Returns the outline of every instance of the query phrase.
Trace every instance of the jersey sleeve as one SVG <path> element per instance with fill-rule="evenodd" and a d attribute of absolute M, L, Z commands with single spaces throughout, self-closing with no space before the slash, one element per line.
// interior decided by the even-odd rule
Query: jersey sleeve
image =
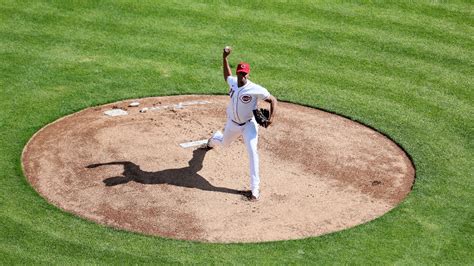
<path fill-rule="evenodd" d="M 269 91 L 265 88 L 260 86 L 258 86 L 256 95 L 259 100 L 263 100 L 267 99 L 270 95 Z"/>
<path fill-rule="evenodd" d="M 230 88 L 231 88 L 235 85 L 237 84 L 237 78 L 233 76 L 229 75 L 227 78 L 227 82 Z"/>
<path fill-rule="evenodd" d="M 227 81 L 229 88 L 228 94 L 232 97 L 234 88 L 234 84 L 235 85 L 237 84 L 237 80 L 236 77 L 230 76 L 227 77 Z"/>

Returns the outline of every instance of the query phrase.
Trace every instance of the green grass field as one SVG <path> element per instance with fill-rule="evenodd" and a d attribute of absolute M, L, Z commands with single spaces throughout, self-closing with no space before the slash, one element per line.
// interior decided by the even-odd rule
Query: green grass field
<path fill-rule="evenodd" d="M 224 3 L 189 1 L 0 1 L 0 264 L 22 263 L 87 264 L 159 263 L 312 264 L 474 264 L 474 184 L 473 180 L 474 86 L 474 5 L 471 1 L 443 3 L 438 2 L 342 3 L 307 1 L 228 1 Z M 248 61 L 253 67 L 251 79 L 267 88 L 280 99 L 316 107 L 349 117 L 379 130 L 401 145 L 412 157 L 417 170 L 413 192 L 397 208 L 376 220 L 349 230 L 303 240 L 254 244 L 207 244 L 172 240 L 119 231 L 89 222 L 62 211 L 43 200 L 27 182 L 22 172 L 20 158 L 23 147 L 32 135 L 47 123 L 87 107 L 129 98 L 177 94 L 225 94 L 226 86 L 222 78 L 221 52 L 224 45 L 233 45 L 234 51 L 230 58 L 233 67 L 241 60 Z"/>

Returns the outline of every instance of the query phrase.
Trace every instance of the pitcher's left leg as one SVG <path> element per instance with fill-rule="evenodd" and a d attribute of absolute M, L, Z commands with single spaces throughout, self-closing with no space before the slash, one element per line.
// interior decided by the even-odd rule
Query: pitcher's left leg
<path fill-rule="evenodd" d="M 251 184 L 252 195 L 258 198 L 259 196 L 259 185 L 260 181 L 259 174 L 259 158 L 257 150 L 258 138 L 258 125 L 253 119 L 244 126 L 243 135 L 244 143 L 245 143 L 248 154 L 250 166 L 250 170 Z"/>

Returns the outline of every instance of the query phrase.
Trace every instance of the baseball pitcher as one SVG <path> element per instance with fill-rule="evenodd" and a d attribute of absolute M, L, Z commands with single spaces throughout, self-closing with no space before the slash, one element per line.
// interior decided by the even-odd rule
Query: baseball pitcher
<path fill-rule="evenodd" d="M 218 146 L 227 146 L 233 141 L 242 136 L 248 153 L 250 165 L 250 184 L 251 192 L 248 196 L 249 200 L 256 201 L 260 198 L 259 185 L 260 181 L 259 174 L 259 159 L 257 150 L 258 138 L 258 126 L 260 125 L 266 128 L 273 123 L 277 104 L 277 99 L 270 94 L 266 88 L 249 81 L 250 65 L 244 62 L 238 63 L 236 71 L 237 77 L 231 75 L 231 70 L 227 58 L 231 52 L 230 47 L 226 47 L 223 52 L 223 70 L 224 78 L 230 88 L 229 92 L 230 100 L 227 109 L 227 121 L 225 126 L 224 133 L 219 131 L 215 132 L 209 140 L 207 146 L 211 148 Z M 270 103 L 270 110 L 261 109 L 257 109 L 259 99 Z"/>

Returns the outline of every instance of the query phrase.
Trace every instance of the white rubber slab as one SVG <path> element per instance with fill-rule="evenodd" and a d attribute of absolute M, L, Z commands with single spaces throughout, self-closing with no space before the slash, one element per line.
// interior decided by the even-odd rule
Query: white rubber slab
<path fill-rule="evenodd" d="M 179 144 L 182 148 L 186 148 L 198 146 L 202 146 L 206 144 L 208 140 L 206 139 L 202 140 L 201 140 L 189 142 Z"/>
<path fill-rule="evenodd" d="M 128 115 L 128 112 L 125 111 L 121 109 L 113 109 L 111 110 L 105 111 L 104 114 L 110 116 L 119 116 Z"/>

